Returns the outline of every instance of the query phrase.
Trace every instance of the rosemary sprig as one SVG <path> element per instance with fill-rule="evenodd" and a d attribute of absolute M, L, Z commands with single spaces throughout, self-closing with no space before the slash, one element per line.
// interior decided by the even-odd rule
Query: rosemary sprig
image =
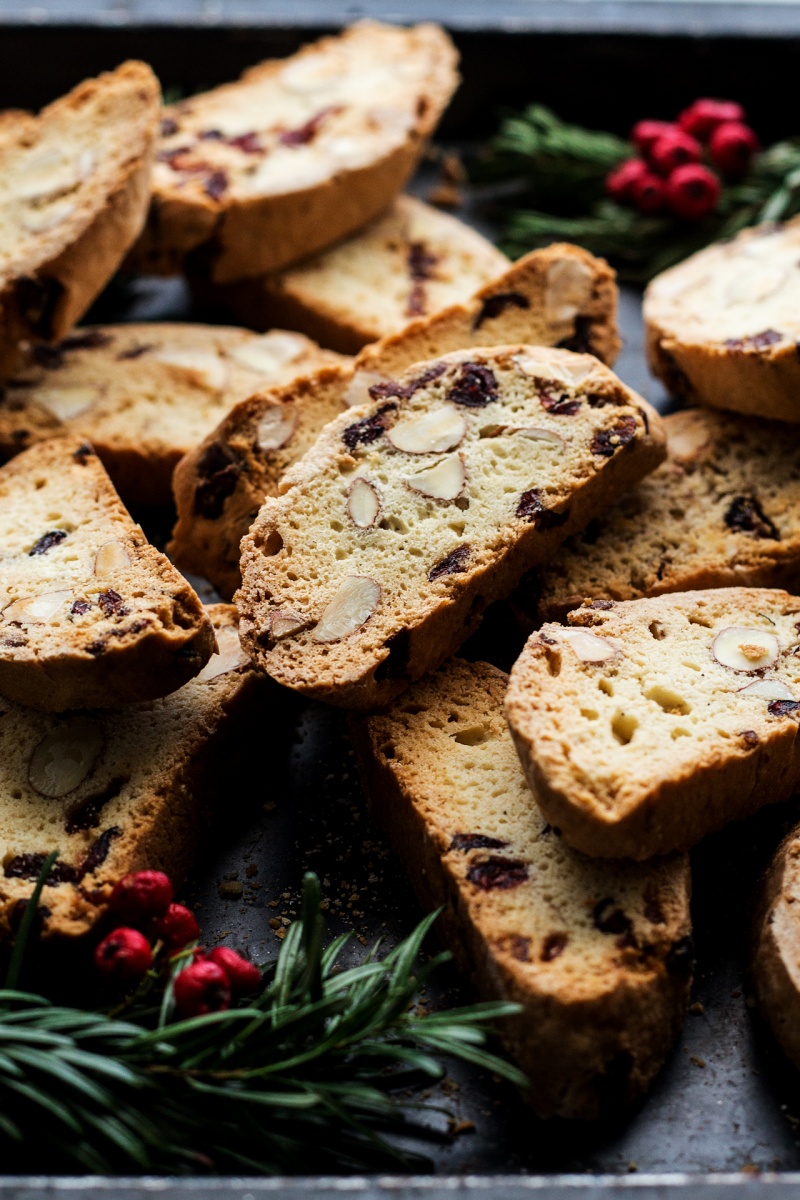
<path fill-rule="evenodd" d="M 361 965 L 343 971 L 336 968 L 346 937 L 324 949 L 319 880 L 309 874 L 304 883 L 302 919 L 289 930 L 260 995 L 244 1007 L 179 1021 L 148 992 L 123 1022 L 104 1013 L 51 1005 L 45 998 L 6 988 L 0 992 L 0 1145 L 7 1170 L 29 1169 L 33 1147 L 38 1170 L 45 1152 L 48 1168 L 107 1172 L 133 1170 L 251 1172 L 373 1170 L 389 1165 L 420 1166 L 427 1161 L 415 1151 L 400 1150 L 393 1135 L 419 1142 L 433 1134 L 415 1115 L 421 1107 L 412 1090 L 443 1076 L 442 1055 L 471 1062 L 523 1087 L 521 1072 L 485 1048 L 490 1023 L 519 1010 L 513 1003 L 485 1004 L 421 1015 L 411 1008 L 420 987 L 447 955 L 441 954 L 419 967 L 420 948 L 436 914 L 381 959 L 376 946 Z"/>

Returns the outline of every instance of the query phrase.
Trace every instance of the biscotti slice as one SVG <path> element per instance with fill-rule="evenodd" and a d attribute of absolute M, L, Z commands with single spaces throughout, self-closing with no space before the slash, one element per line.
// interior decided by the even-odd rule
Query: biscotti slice
<path fill-rule="evenodd" d="M 501 710 L 508 677 L 487 664 L 453 660 L 437 673 L 418 683 L 387 713 L 353 720 L 354 741 L 373 815 L 385 826 L 426 912 L 441 906 L 439 925 L 442 937 L 485 998 L 513 1000 L 523 1011 L 502 1029 L 507 1048 L 531 1080 L 528 1098 L 541 1117 L 597 1118 L 640 1096 L 661 1066 L 684 1017 L 691 975 L 690 876 L 687 856 L 678 854 L 646 864 L 593 861 L 570 849 L 540 813 L 527 786 Z"/>
<path fill-rule="evenodd" d="M 276 494 L 282 472 L 308 448 L 307 433 L 315 435 L 343 408 L 368 401 L 370 387 L 390 379 L 420 360 L 465 347 L 531 343 L 589 350 L 611 364 L 620 345 L 616 327 L 617 288 L 608 264 L 575 247 L 564 245 L 531 252 L 479 291 L 469 301 L 409 323 L 404 331 L 365 348 L 352 366 L 326 367 L 278 394 L 266 393 L 242 404 L 179 465 L 173 480 L 179 519 L 169 551 L 181 566 L 207 576 L 227 599 L 239 584 L 239 546 L 265 497 Z M 276 442 L 278 433 L 264 440 L 253 435 L 263 416 L 268 425 L 276 420 L 276 403 L 291 404 L 299 422 L 296 437 L 288 426 L 285 440 Z M 219 498 L 209 509 L 206 497 L 209 487 Z"/>
<path fill-rule="evenodd" d="M 323 38 L 287 60 L 267 61 L 247 71 L 237 83 L 220 87 L 165 109 L 150 218 L 134 261 L 157 274 L 179 272 L 187 254 L 202 247 L 202 262 L 212 280 L 221 283 L 278 270 L 352 233 L 383 211 L 403 188 L 458 83 L 457 52 L 441 27 L 425 23 L 409 29 L 363 20 L 336 36 Z"/>
<path fill-rule="evenodd" d="M 267 499 L 242 546 L 242 586 L 237 595 L 244 647 L 265 670 L 285 686 L 344 707 L 367 709 L 381 704 L 444 660 L 476 629 L 487 605 L 512 591 L 524 571 L 548 558 L 563 539 L 664 458 L 663 434 L 658 416 L 595 358 L 540 347 L 512 346 L 456 352 L 413 367 L 398 379 L 373 386 L 371 402 L 346 412 L 327 425 L 311 450 L 283 478 L 280 497 Z"/>
<path fill-rule="evenodd" d="M 668 460 L 560 551 L 557 557 L 515 595 L 515 605 L 537 622 L 561 619 L 588 598 L 623 600 L 687 590 L 742 585 L 800 590 L 800 444 L 788 426 L 702 409 L 689 409 L 666 416 Z"/>
<path fill-rule="evenodd" d="M 800 217 L 781 225 L 772 223 L 743 231 L 732 240 L 710 246 L 652 280 L 643 302 L 650 367 L 674 393 L 684 395 L 702 404 L 785 421 L 800 422 L 800 361 L 796 349 L 800 334 L 800 281 L 797 264 L 800 248 Z"/>
<path fill-rule="evenodd" d="M 786 799 L 800 784 L 800 755 L 797 736 L 800 713 L 800 599 L 780 590 L 732 588 L 690 592 L 623 602 L 596 600 L 569 614 L 569 625 L 547 624 L 531 636 L 512 671 L 506 704 L 508 719 L 526 775 L 546 819 L 560 829 L 570 844 L 590 855 L 641 859 L 691 845 L 730 821 L 750 815 L 764 805 Z"/>
<path fill-rule="evenodd" d="M 151 546 L 126 511 L 89 444 L 72 435 L 40 442 L 0 469 L 0 695 L 30 707 L 51 711 L 112 707 L 167 695 L 198 674 L 214 650 L 214 633 L 197 595 L 164 555 Z"/>
<path fill-rule="evenodd" d="M 102 917 L 115 881 L 133 869 L 162 869 L 179 884 L 185 877 L 207 820 L 209 803 L 227 790 L 217 768 L 229 757 L 237 727 L 258 710 L 264 682 L 240 650 L 235 609 L 220 604 L 207 609 L 219 648 L 197 677 L 166 698 L 123 709 L 49 715 L 3 703 L 0 724 L 0 940 L 8 939 L 50 851 L 60 852 L 43 893 L 41 912 L 43 937 L 74 937 L 89 932 Z"/>
<path fill-rule="evenodd" d="M 89 439 L 126 504 L 170 504 L 172 473 L 177 462 L 215 428 L 235 404 L 265 387 L 285 383 L 319 365 L 340 361 L 338 355 L 322 350 L 302 335 L 277 329 L 260 336 L 243 329 L 189 324 L 129 324 L 81 328 L 54 346 L 35 346 L 28 366 L 8 381 L 0 403 L 0 457 L 7 459 L 35 441 L 68 431 Z"/>
<path fill-rule="evenodd" d="M 81 316 L 112 275 L 143 226 L 149 203 L 151 169 L 158 131 L 160 88 L 152 71 L 143 63 L 127 62 L 113 72 L 86 81 L 34 117 L 22 114 L 4 123 L 0 140 L 0 258 L 0 375 L 9 375 L 18 362 L 22 340 L 59 339 Z"/>
<path fill-rule="evenodd" d="M 761 884 L 753 923 L 751 977 L 758 1007 L 787 1056 L 795 1066 L 800 1067 L 800 828 L 796 827 L 786 837 L 779 848 Z"/>
<path fill-rule="evenodd" d="M 216 296 L 239 322 L 261 330 L 277 326 L 301 330 L 322 344 L 344 353 L 357 353 L 364 345 L 401 329 L 411 320 L 467 300 L 478 289 L 509 268 L 509 260 L 475 229 L 411 196 L 403 195 L 380 217 L 344 241 L 279 274 L 246 280 L 219 289 Z"/>

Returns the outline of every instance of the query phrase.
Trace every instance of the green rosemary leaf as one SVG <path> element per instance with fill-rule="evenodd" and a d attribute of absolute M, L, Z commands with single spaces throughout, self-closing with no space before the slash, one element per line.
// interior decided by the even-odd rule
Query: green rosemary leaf
<path fill-rule="evenodd" d="M 41 895 L 50 871 L 58 856 L 58 851 L 56 850 L 49 854 L 44 863 L 33 891 L 25 907 L 19 929 L 16 936 L 5 980 L 5 990 L 11 990 L 16 988 L 21 973 L 23 961 Z"/>

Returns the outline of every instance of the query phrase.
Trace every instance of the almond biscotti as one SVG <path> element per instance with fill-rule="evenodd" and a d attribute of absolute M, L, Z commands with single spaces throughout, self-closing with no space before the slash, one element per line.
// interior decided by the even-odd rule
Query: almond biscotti
<path fill-rule="evenodd" d="M 800 360 L 795 349 L 800 335 L 800 281 L 796 265 L 800 251 L 800 216 L 783 225 L 771 223 L 741 232 L 732 240 L 710 246 L 652 280 L 643 302 L 650 366 L 672 391 L 711 406 L 784 421 L 800 422 Z"/>
<path fill-rule="evenodd" d="M 381 216 L 344 241 L 281 273 L 247 280 L 218 289 L 215 296 L 225 304 L 237 321 L 259 330 L 279 326 L 303 331 L 321 344 L 344 353 L 355 353 L 367 344 L 400 330 L 411 320 L 467 300 L 476 291 L 509 268 L 509 260 L 475 229 L 411 196 L 403 195 Z"/>
<path fill-rule="evenodd" d="M 0 377 L 9 375 L 20 360 L 20 342 L 41 339 L 46 341 L 62 337 L 82 315 L 116 269 L 144 224 L 149 202 L 151 169 L 158 131 L 161 91 L 152 70 L 143 63 L 129 61 L 113 72 L 86 81 L 35 116 L 15 113 L 3 123 L 0 139 L 2 269 L 0 273 Z"/>
<path fill-rule="evenodd" d="M 190 253 L 200 251 L 203 266 L 214 282 L 223 283 L 280 269 L 352 233 L 383 211 L 403 188 L 458 83 L 456 50 L 443 29 L 430 23 L 405 28 L 362 20 L 338 35 L 321 39 L 287 60 L 267 61 L 247 71 L 237 83 L 220 87 L 165 109 L 149 222 L 134 258 L 139 267 L 158 273 L 177 273 Z"/>
<path fill-rule="evenodd" d="M 501 710 L 508 677 L 489 665 L 452 660 L 440 671 L 413 686 L 387 713 L 352 720 L 354 741 L 374 818 L 386 828 L 425 911 L 441 908 L 439 927 L 444 940 L 485 998 L 511 1000 L 523 1006 L 520 1014 L 505 1025 L 503 1033 L 507 1048 L 531 1080 L 527 1098 L 541 1117 L 596 1118 L 640 1096 L 661 1066 L 677 1034 L 685 1012 L 691 974 L 690 876 L 687 856 L 675 855 L 644 864 L 593 861 L 570 849 L 540 813 L 527 786 Z"/>
<path fill-rule="evenodd" d="M 341 706 L 367 710 L 383 703 L 453 653 L 477 626 L 487 605 L 509 593 L 525 570 L 547 559 L 564 539 L 664 457 L 663 433 L 658 416 L 595 358 L 539 347 L 509 346 L 457 352 L 413 367 L 398 378 L 372 386 L 371 400 L 327 424 L 314 446 L 283 478 L 280 497 L 267 499 L 242 546 L 242 587 L 237 594 L 243 643 L 256 662 L 283 685 Z"/>
<path fill-rule="evenodd" d="M 617 292 L 613 274 L 606 263 L 573 246 L 557 245 L 526 255 L 470 299 L 427 318 L 410 322 L 404 331 L 365 348 L 351 366 L 325 367 L 278 393 L 264 393 L 240 404 L 177 468 L 173 482 L 179 518 L 169 550 L 179 564 L 209 578 L 225 598 L 230 598 L 240 582 L 239 547 L 265 497 L 276 494 L 282 472 L 308 448 L 311 439 L 343 408 L 369 400 L 369 388 L 394 377 L 417 361 L 470 346 L 534 343 L 592 352 L 610 365 L 620 347 L 616 326 Z M 276 403 L 290 404 L 297 423 L 279 423 L 285 432 L 264 438 L 254 435 L 261 421 L 275 422 Z M 206 499 L 209 489 L 219 498 L 209 509 Z"/>
<path fill-rule="evenodd" d="M 800 757 L 797 734 L 800 708 L 800 599 L 778 590 L 730 588 L 621 602 L 596 600 L 569 614 L 569 625 L 546 624 L 530 637 L 511 674 L 506 704 L 509 723 L 525 773 L 546 819 L 560 829 L 570 844 L 590 855 L 640 859 L 690 846 L 728 822 L 748 816 L 764 805 L 789 798 L 800 782 Z"/>
<path fill-rule="evenodd" d="M 148 543 L 123 506 L 90 445 L 71 435 L 36 444 L 0 469 L 0 695 L 30 707 L 56 712 L 71 709 L 104 708 L 152 699 L 174 691 L 200 672 L 215 648 L 214 632 L 197 595 L 165 557 Z"/>
<path fill-rule="evenodd" d="M 796 827 L 786 837 L 779 848 L 761 885 L 753 924 L 751 974 L 753 987 L 759 1008 L 781 1046 L 794 1065 L 800 1067 L 800 830 Z"/>
<path fill-rule="evenodd" d="M 101 919 L 115 881 L 134 869 L 162 869 L 178 883 L 185 878 L 217 792 L 225 794 L 225 782 L 219 779 L 218 764 L 230 754 L 239 725 L 257 712 L 264 682 L 240 650 L 235 609 L 220 604 L 207 610 L 219 648 L 197 677 L 168 697 L 123 709 L 49 715 L 4 703 L 0 717 L 0 940 L 8 940 L 50 851 L 60 851 L 44 891 L 40 913 L 44 938 L 73 937 L 89 932 Z"/>
<path fill-rule="evenodd" d="M 274 329 L 260 337 L 244 329 L 179 323 L 173 324 L 132 324 L 80 328 L 56 345 L 32 347 L 31 362 L 8 382 L 0 401 L 0 458 L 6 459 L 38 440 L 67 432 L 88 438 L 123 499 L 129 504 L 169 504 L 172 498 L 171 481 L 176 462 L 199 443 L 238 402 L 268 386 L 284 384 L 319 365 L 341 361 L 338 355 L 322 350 L 301 334 Z"/>
<path fill-rule="evenodd" d="M 664 417 L 669 459 L 567 545 L 515 595 L 515 606 L 535 621 L 559 620 L 589 597 L 622 600 L 695 589 L 737 586 L 780 587 L 800 592 L 800 445 L 789 426 L 703 409 L 688 409 Z"/>

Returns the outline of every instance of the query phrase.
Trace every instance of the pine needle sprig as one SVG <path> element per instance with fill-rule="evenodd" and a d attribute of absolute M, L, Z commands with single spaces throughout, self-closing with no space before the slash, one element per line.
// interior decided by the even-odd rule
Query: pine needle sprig
<path fill-rule="evenodd" d="M 31 1146 L 50 1148 L 50 1169 L 178 1171 L 205 1170 L 248 1172 L 375 1170 L 388 1166 L 420 1167 L 428 1162 L 405 1142 L 419 1143 L 436 1134 L 419 1116 L 420 1101 L 404 1092 L 442 1078 L 446 1057 L 472 1063 L 523 1087 L 524 1075 L 485 1046 L 492 1023 L 519 1010 L 515 1004 L 489 1003 L 423 1015 L 412 1007 L 420 989 L 447 955 L 441 954 L 420 966 L 420 951 L 435 914 L 425 919 L 410 936 L 380 958 L 377 946 L 360 965 L 340 970 L 336 967 L 347 938 L 339 938 L 326 950 L 318 879 L 306 876 L 301 920 L 290 928 L 260 994 L 245 1006 L 180 1021 L 148 992 L 119 1019 L 111 1015 L 51 1005 L 46 999 L 10 988 L 0 991 L 0 1146 L 9 1169 L 24 1169 Z"/>

